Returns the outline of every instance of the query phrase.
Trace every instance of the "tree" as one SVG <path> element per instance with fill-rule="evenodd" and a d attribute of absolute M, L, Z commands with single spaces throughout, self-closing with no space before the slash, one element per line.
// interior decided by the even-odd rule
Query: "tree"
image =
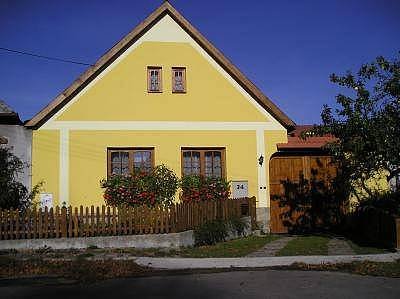
<path fill-rule="evenodd" d="M 32 188 L 31 193 L 22 183 L 17 180 L 18 175 L 23 171 L 24 167 L 24 163 L 17 157 L 10 152 L 8 148 L 0 147 L 0 209 L 23 209 L 27 207 L 40 190 L 42 183 L 40 183 Z"/>
<path fill-rule="evenodd" d="M 342 76 L 331 74 L 330 81 L 348 89 L 344 94 L 339 94 L 335 97 L 339 108 L 334 109 L 325 105 L 321 114 L 323 124 L 314 127 L 313 132 L 319 135 L 330 134 L 338 139 L 334 142 L 330 143 L 327 147 L 339 165 L 343 175 L 353 182 L 359 182 L 366 192 L 371 193 L 366 183 L 368 179 L 379 173 L 385 173 L 388 181 L 400 174 L 400 62 L 398 57 L 391 61 L 379 56 L 375 61 L 362 66 L 355 76 L 350 72 Z"/>

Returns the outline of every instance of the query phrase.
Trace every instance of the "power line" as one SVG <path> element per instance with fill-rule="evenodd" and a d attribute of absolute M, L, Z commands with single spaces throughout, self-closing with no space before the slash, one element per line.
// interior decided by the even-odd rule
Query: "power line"
<path fill-rule="evenodd" d="M 8 52 L 15 53 L 23 55 L 26 55 L 39 58 L 55 61 L 59 61 L 60 62 L 76 64 L 80 65 L 93 66 L 92 64 L 81 62 L 70 60 L 63 59 L 54 57 L 45 56 L 33 53 L 22 51 L 10 49 L 8 48 L 0 47 L 0 50 L 6 51 Z"/>

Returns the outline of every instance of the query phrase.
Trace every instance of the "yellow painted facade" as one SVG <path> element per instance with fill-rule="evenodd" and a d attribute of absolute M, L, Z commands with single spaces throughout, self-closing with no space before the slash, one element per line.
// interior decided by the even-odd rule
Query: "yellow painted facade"
<path fill-rule="evenodd" d="M 59 150 L 59 131 L 55 130 L 41 130 L 39 131 L 33 131 L 32 142 L 32 181 L 34 185 L 40 182 L 44 183 L 44 192 L 50 192 L 56 200 L 58 204 L 59 192 L 59 159 L 60 155 Z"/>
<path fill-rule="evenodd" d="M 70 187 L 71 205 L 88 204 L 103 204 L 102 191 L 99 187 L 99 181 L 107 176 L 107 166 L 105 162 L 107 158 L 107 147 L 120 147 L 129 146 L 133 147 L 150 146 L 154 147 L 155 164 L 165 164 L 179 175 L 181 174 L 181 146 L 198 146 L 226 147 L 226 169 L 229 180 L 239 180 L 244 179 L 249 180 L 249 193 L 256 194 L 257 170 L 255 133 L 246 131 L 215 131 L 209 132 L 187 131 L 180 132 L 174 131 L 154 131 L 150 132 L 136 131 L 113 131 L 109 132 L 99 131 L 72 131 L 70 135 Z"/>
<path fill-rule="evenodd" d="M 235 121 L 258 122 L 267 121 L 266 117 L 262 114 L 231 84 L 188 43 L 148 42 L 144 42 L 125 57 L 122 62 L 97 81 L 95 85 L 80 97 L 78 101 L 58 117 L 59 121 L 87 120 L 96 121 L 132 121 Z M 186 66 L 187 78 L 187 94 L 172 94 L 172 67 Z M 162 93 L 147 93 L 147 66 L 157 66 L 162 67 Z"/>
<path fill-rule="evenodd" d="M 65 203 L 73 206 L 84 205 L 100 205 L 104 203 L 99 181 L 107 176 L 107 147 L 154 147 L 155 164 L 165 164 L 181 176 L 181 147 L 224 147 L 226 155 L 226 175 L 228 180 L 248 180 L 248 195 L 257 197 L 259 207 L 269 207 L 268 165 L 270 156 L 276 151 L 276 143 L 287 142 L 287 130 L 263 108 L 206 54 L 194 46 L 193 41 L 182 42 L 150 40 L 155 39 L 146 35 L 147 41 L 139 41 L 124 53 L 82 90 L 66 105 L 34 132 L 32 157 L 33 171 L 32 184 L 44 180 L 44 192 L 53 194 L 53 205 Z M 147 66 L 162 66 L 162 93 L 147 93 Z M 172 94 L 172 67 L 186 67 L 187 90 L 185 94 Z M 166 23 L 168 28 L 165 32 L 174 36 L 171 23 Z M 259 166 L 258 159 L 262 154 L 265 163 Z"/>

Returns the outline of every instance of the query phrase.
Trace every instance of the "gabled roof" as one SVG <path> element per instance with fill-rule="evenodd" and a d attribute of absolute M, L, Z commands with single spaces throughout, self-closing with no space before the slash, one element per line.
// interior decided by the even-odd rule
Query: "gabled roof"
<path fill-rule="evenodd" d="M 267 111 L 281 123 L 285 128 L 292 129 L 296 124 L 283 112 L 266 96 L 248 79 L 216 48 L 195 28 L 168 2 L 165 2 L 151 14 L 141 23 L 116 44 L 95 63 L 94 66 L 90 67 L 76 80 L 43 109 L 30 120 L 26 124 L 27 127 L 38 128 L 65 105 L 101 72 L 116 59 L 155 24 L 167 14 L 176 22 L 229 74 Z"/>
<path fill-rule="evenodd" d="M 4 101 L 0 100 L 0 124 L 14 125 L 18 125 L 22 124 L 22 123 L 18 115 L 11 107 L 7 105 Z"/>
<path fill-rule="evenodd" d="M 0 114 L 10 114 L 15 113 L 10 106 L 9 106 L 2 100 L 0 100 Z"/>

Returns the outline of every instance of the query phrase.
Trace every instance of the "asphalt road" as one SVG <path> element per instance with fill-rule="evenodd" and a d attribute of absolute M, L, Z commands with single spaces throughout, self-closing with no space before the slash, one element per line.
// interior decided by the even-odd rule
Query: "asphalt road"
<path fill-rule="evenodd" d="M 44 299 L 49 298 L 53 299 L 70 298 L 105 298 L 109 299 L 130 298 L 219 298 L 330 298 L 400 298 L 400 279 L 360 276 L 341 273 L 292 271 L 250 271 L 164 276 L 108 280 L 92 284 L 82 285 L 75 284 L 71 285 L 66 284 L 62 285 L 46 284 L 37 282 L 34 284 L 9 282 L 0 284 L 0 298 L 39 298 Z"/>

